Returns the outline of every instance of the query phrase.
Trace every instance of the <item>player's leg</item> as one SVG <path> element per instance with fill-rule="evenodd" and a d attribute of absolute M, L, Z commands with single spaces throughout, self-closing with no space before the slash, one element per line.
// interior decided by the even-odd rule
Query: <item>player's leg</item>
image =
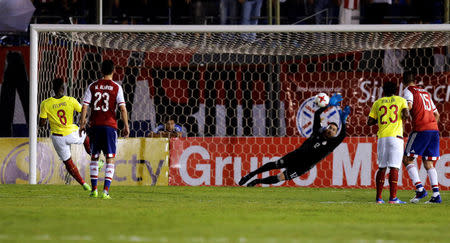
<path fill-rule="evenodd" d="M 272 161 L 265 164 L 254 171 L 251 172 L 245 176 L 241 178 L 241 179 L 238 184 L 241 186 L 243 185 L 249 180 L 258 174 L 275 169 L 278 169 L 283 168 L 284 164 L 284 160 L 280 159 L 276 161 Z"/>
<path fill-rule="evenodd" d="M 88 155 L 91 155 L 90 140 L 89 136 L 86 136 L 83 142 L 83 145 L 85 150 Z"/>
<path fill-rule="evenodd" d="M 102 196 L 103 199 L 110 199 L 109 192 L 110 187 L 112 182 L 115 170 L 114 159 L 116 154 L 117 136 L 117 132 L 114 128 L 108 127 L 104 127 L 106 136 L 105 135 L 106 143 L 106 149 L 103 151 L 105 155 L 106 159 L 105 180 Z"/>
<path fill-rule="evenodd" d="M 91 187 L 86 183 L 85 182 L 81 176 L 78 169 L 74 164 L 71 157 L 67 160 L 62 162 L 64 163 L 66 168 L 69 173 L 79 184 L 83 186 L 84 190 L 90 191 L 91 189 Z"/>
<path fill-rule="evenodd" d="M 403 163 L 407 171 L 409 176 L 413 183 L 416 188 L 416 193 L 415 197 L 410 200 L 410 202 L 415 203 L 420 202 L 418 201 L 428 195 L 419 177 L 418 170 L 414 162 L 418 155 L 423 153 L 424 147 L 426 138 L 423 137 L 421 132 L 413 132 L 409 137 L 406 147 L 404 152 Z"/>
<path fill-rule="evenodd" d="M 386 167 L 382 168 L 380 166 L 376 174 L 376 203 L 384 203 L 384 201 L 382 198 L 382 191 L 384 186 L 385 178 Z"/>
<path fill-rule="evenodd" d="M 98 162 L 101 151 L 103 141 L 102 138 L 102 132 L 103 132 L 100 128 L 96 127 L 92 127 L 92 140 L 90 143 L 91 154 L 90 169 L 90 174 L 91 184 L 92 188 L 90 196 L 93 197 L 98 197 L 98 181 L 99 167 Z"/>
<path fill-rule="evenodd" d="M 437 172 L 433 164 L 434 164 L 434 161 L 432 160 L 425 160 L 424 163 L 424 165 L 427 171 L 428 177 L 429 177 L 433 193 L 430 200 L 426 203 L 440 203 L 442 202 L 439 190 L 439 186 Z"/>
<path fill-rule="evenodd" d="M 294 150 L 276 161 L 269 162 L 260 167 L 254 171 L 251 172 L 245 176 L 241 178 L 241 179 L 238 184 L 242 186 L 243 185 L 252 178 L 258 174 L 275 169 L 277 169 L 286 168 L 289 163 L 292 163 L 289 161 L 297 161 L 301 156 L 298 151 L 299 150 Z"/>
<path fill-rule="evenodd" d="M 71 135 L 63 136 L 56 136 L 52 135 L 51 138 L 52 138 L 52 142 L 56 151 L 58 155 L 65 165 L 66 168 L 69 174 L 81 185 L 85 188 L 85 190 L 90 188 L 88 184 L 84 181 L 80 174 L 78 169 L 74 164 L 71 158 L 70 144 L 71 140 Z"/>
<path fill-rule="evenodd" d="M 439 191 L 439 186 L 437 172 L 434 166 L 434 162 L 438 160 L 440 156 L 439 151 L 439 134 L 436 130 L 435 132 L 430 132 L 431 139 L 429 145 L 422 156 L 424 160 L 424 165 L 430 180 L 431 185 L 433 193 L 431 199 L 427 203 L 442 203 L 441 197 Z"/>
<path fill-rule="evenodd" d="M 385 140 L 387 141 L 386 146 L 386 157 L 387 165 L 390 170 L 389 174 L 390 196 L 389 203 L 394 204 L 401 204 L 406 203 L 397 198 L 397 189 L 399 168 L 401 167 L 402 161 L 404 143 L 402 138 L 393 137 L 389 137 Z"/>
<path fill-rule="evenodd" d="M 376 188 L 376 203 L 377 203 L 381 204 L 386 202 L 382 199 L 382 191 L 384 186 L 386 169 L 387 165 L 386 160 L 387 162 L 386 153 L 386 138 L 379 138 L 377 141 L 377 161 L 378 167 L 379 167 L 377 171 L 375 180 Z"/>
<path fill-rule="evenodd" d="M 273 176 L 269 176 L 261 179 L 256 179 L 252 181 L 247 184 L 247 187 L 253 187 L 259 184 L 275 184 L 277 183 L 285 180 L 285 176 L 283 172 L 282 172 L 278 174 Z"/>

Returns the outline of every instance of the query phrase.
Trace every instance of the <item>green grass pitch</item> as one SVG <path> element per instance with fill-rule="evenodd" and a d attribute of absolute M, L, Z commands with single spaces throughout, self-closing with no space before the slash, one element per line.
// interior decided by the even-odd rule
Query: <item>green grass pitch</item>
<path fill-rule="evenodd" d="M 375 190 L 351 189 L 275 188 L 215 187 L 186 187 L 112 186 L 111 191 L 112 200 L 91 199 L 80 186 L 57 185 L 0 185 L 0 242 L 77 242 L 81 241 L 100 242 L 216 242 L 220 243 L 235 242 L 260 242 L 265 243 L 288 242 L 450 242 L 450 208 L 448 203 L 450 192 L 442 192 L 443 203 L 439 205 L 419 204 L 393 205 L 378 205 L 374 203 Z M 399 191 L 398 197 L 407 202 L 412 195 L 413 191 Z M 384 199 L 388 199 L 388 190 L 384 191 Z"/>

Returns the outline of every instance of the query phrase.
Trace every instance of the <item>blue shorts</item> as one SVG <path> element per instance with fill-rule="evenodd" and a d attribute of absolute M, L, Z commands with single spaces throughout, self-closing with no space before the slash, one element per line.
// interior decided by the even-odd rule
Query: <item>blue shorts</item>
<path fill-rule="evenodd" d="M 439 151 L 439 131 L 435 131 L 429 130 L 431 131 L 425 131 L 415 132 L 411 133 L 408 139 L 404 153 L 406 156 L 415 157 L 422 156 L 423 159 L 428 160 L 434 160 L 432 161 L 438 160 L 440 156 Z"/>
<path fill-rule="evenodd" d="M 93 158 L 98 158 L 102 151 L 106 158 L 114 158 L 116 153 L 117 136 L 117 132 L 114 128 L 107 126 L 94 126 L 91 130 L 90 139 L 91 153 Z"/>

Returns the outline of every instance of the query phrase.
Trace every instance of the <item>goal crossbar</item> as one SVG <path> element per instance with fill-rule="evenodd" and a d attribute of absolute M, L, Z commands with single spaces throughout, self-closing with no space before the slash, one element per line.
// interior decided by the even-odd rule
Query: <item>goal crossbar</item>
<path fill-rule="evenodd" d="M 123 41 L 127 43 L 126 47 L 133 51 L 152 52 L 159 46 L 170 51 L 176 49 L 172 46 L 166 46 L 168 39 L 179 33 L 187 33 L 194 42 L 190 45 L 184 46 L 185 50 L 201 53 L 228 53 L 258 55 L 293 55 L 322 54 L 331 53 L 335 50 L 346 52 L 362 50 L 391 49 L 403 49 L 412 48 L 404 45 L 408 43 L 410 38 L 414 38 L 417 43 L 413 48 L 440 46 L 450 46 L 450 24 L 432 25 L 299 25 L 282 26 L 278 25 L 193 25 L 154 25 L 148 26 L 136 25 L 52 25 L 32 24 L 30 30 L 31 41 L 30 52 L 30 81 L 29 152 L 30 165 L 29 170 L 29 184 L 36 184 L 37 138 L 38 96 L 38 83 L 39 33 L 45 32 L 52 33 L 63 33 L 63 37 L 70 41 L 75 40 L 82 44 L 94 46 L 107 43 L 105 47 L 113 49 L 117 48 L 117 42 L 110 44 L 117 33 L 159 33 L 163 38 L 149 38 L 139 35 Z M 227 36 L 223 37 L 222 33 L 228 33 L 243 34 L 258 33 L 263 41 L 250 41 L 237 44 L 229 40 Z M 409 39 L 403 39 L 403 35 L 392 34 L 389 38 L 396 44 L 383 44 L 385 40 L 377 40 L 381 45 L 370 43 L 379 37 L 370 33 L 406 33 Z M 298 37 L 303 33 L 313 33 L 307 38 Z M 82 33 L 90 33 L 90 39 L 83 39 Z M 317 43 L 309 45 L 309 40 L 320 39 Z M 436 37 L 440 39 L 437 44 L 430 44 Z M 323 47 L 322 53 L 312 49 Z M 139 43 L 135 44 L 132 42 L 145 42 L 145 48 Z M 211 33 L 211 35 L 199 35 L 194 33 Z M 342 33 L 342 36 L 331 34 L 333 33 Z M 284 34 L 293 32 L 292 36 Z M 216 45 L 210 48 L 211 43 Z M 420 33 L 415 36 L 414 32 Z"/>

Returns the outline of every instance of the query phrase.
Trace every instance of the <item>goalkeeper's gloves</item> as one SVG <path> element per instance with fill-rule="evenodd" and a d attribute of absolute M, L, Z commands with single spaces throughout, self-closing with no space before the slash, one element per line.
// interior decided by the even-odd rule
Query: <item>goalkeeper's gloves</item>
<path fill-rule="evenodd" d="M 342 101 L 342 95 L 340 94 L 332 94 L 334 95 L 330 98 L 329 102 L 329 106 L 339 106 L 341 101 Z"/>
<path fill-rule="evenodd" d="M 345 123 L 348 116 L 351 112 L 351 110 L 349 106 L 346 106 L 343 110 L 339 110 L 340 117 L 342 122 Z"/>

